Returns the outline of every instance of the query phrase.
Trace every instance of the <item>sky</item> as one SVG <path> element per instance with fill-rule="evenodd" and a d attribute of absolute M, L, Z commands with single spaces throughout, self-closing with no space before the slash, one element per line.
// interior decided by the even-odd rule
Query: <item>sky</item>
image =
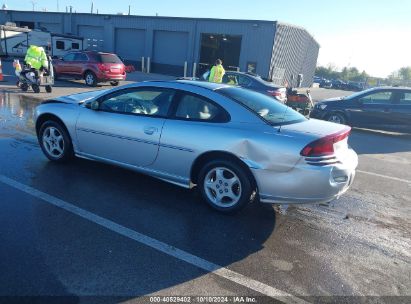
<path fill-rule="evenodd" d="M 97 8 L 100 13 L 127 13 L 131 4 L 131 15 L 145 15 L 152 16 L 156 14 L 164 16 L 217 18 L 233 19 L 276 20 L 301 26 L 308 30 L 321 45 L 318 61 L 318 65 L 328 66 L 332 65 L 340 69 L 345 66 L 356 67 L 361 71 L 365 70 L 368 74 L 378 77 L 386 77 L 392 72 L 404 66 L 411 66 L 411 0 L 287 0 L 200 0 L 116 0 L 114 5 L 112 0 L 34 0 L 36 10 L 46 9 L 50 11 L 65 11 L 66 6 L 73 6 L 73 10 L 80 12 L 90 12 L 92 2 L 94 2 L 94 12 Z M 33 0 L 1 0 L 7 5 L 8 9 L 23 10 L 33 10 Z"/>

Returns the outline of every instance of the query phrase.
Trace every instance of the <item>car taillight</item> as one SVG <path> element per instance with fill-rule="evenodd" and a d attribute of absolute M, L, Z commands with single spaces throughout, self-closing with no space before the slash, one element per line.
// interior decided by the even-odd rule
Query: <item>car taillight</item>
<path fill-rule="evenodd" d="M 315 157 L 329 155 L 334 153 L 334 144 L 338 142 L 343 140 L 348 137 L 351 131 L 351 127 L 346 127 L 341 131 L 337 133 L 329 135 L 319 139 L 312 142 L 306 146 L 301 150 L 300 155 L 307 157 Z"/>
<path fill-rule="evenodd" d="M 99 70 L 105 72 L 103 71 L 107 71 L 110 69 L 104 64 L 100 63 L 99 65 L 98 63 L 98 68 Z"/>

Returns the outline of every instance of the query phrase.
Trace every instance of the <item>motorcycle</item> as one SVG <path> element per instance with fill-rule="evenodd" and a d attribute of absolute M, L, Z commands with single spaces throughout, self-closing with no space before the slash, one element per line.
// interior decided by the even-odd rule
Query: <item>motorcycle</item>
<path fill-rule="evenodd" d="M 299 112 L 305 116 L 309 115 L 314 106 L 314 105 L 309 88 L 306 90 L 306 94 L 299 93 L 297 90 L 292 90 L 291 88 L 287 90 L 287 100 L 286 105 L 290 107 Z"/>
<path fill-rule="evenodd" d="M 49 68 L 38 71 L 30 67 L 26 66 L 22 70 L 19 60 L 14 60 L 13 65 L 15 68 L 15 73 L 18 78 L 16 85 L 24 92 L 27 92 L 30 86 L 35 93 L 40 93 L 40 87 L 45 87 L 45 91 L 48 93 L 52 93 L 52 87 L 54 84 L 54 73 L 52 63 L 50 57 L 48 67 Z"/>

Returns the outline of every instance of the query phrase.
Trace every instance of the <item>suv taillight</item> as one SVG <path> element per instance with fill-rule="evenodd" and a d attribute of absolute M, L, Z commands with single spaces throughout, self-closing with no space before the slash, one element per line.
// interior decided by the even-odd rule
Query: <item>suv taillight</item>
<path fill-rule="evenodd" d="M 346 127 L 341 131 L 334 134 L 328 135 L 312 142 L 306 146 L 301 150 L 300 155 L 307 157 L 317 157 L 321 156 L 330 155 L 334 153 L 334 144 L 338 142 L 343 140 L 348 137 L 351 131 L 351 127 Z"/>
<path fill-rule="evenodd" d="M 103 71 L 108 71 L 109 69 L 105 64 L 101 63 L 100 64 L 99 62 L 98 67 L 99 70 L 105 72 Z"/>

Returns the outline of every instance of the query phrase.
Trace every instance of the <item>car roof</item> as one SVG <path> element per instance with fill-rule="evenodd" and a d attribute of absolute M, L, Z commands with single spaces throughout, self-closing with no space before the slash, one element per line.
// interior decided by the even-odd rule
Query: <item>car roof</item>
<path fill-rule="evenodd" d="M 220 83 L 215 83 L 203 81 L 187 80 L 177 80 L 175 81 L 166 81 L 169 82 L 175 82 L 187 84 L 199 87 L 205 88 L 211 90 L 216 90 L 222 88 L 228 87 L 232 87 L 232 86 Z"/>

